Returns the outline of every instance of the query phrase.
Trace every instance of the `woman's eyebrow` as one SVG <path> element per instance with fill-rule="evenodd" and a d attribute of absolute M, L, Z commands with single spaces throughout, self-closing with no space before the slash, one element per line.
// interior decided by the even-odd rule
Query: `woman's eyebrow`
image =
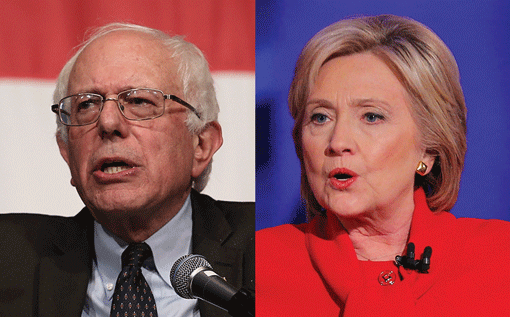
<path fill-rule="evenodd" d="M 355 98 L 357 99 L 350 100 L 349 103 L 350 106 L 357 106 L 367 104 L 379 104 L 385 106 L 391 106 L 391 104 L 386 101 L 382 99 L 372 98 Z M 326 99 L 320 98 L 313 98 L 308 100 L 307 101 L 305 105 L 306 106 L 312 104 L 317 104 L 327 106 L 333 106 L 332 102 Z"/>

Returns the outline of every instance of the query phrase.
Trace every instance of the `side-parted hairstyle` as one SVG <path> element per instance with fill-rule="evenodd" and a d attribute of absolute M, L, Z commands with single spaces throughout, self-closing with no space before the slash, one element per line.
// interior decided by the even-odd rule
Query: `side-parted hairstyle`
<path fill-rule="evenodd" d="M 76 61 L 84 49 L 95 40 L 113 32 L 122 31 L 139 32 L 148 35 L 161 42 L 162 46 L 168 51 L 168 61 L 177 64 L 177 75 L 181 80 L 184 96 L 178 96 L 195 107 L 200 114 L 200 119 L 190 111 L 187 118 L 186 123 L 190 132 L 196 134 L 201 132 L 209 123 L 218 119 L 219 108 L 213 82 L 208 63 L 200 49 L 193 44 L 184 40 L 182 36 L 171 36 L 159 30 L 128 23 L 112 23 L 96 29 L 91 34 L 79 47 L 77 51 L 64 66 L 59 75 L 53 96 L 53 100 L 55 104 L 68 95 L 69 78 Z M 193 188 L 200 192 L 204 189 L 208 181 L 212 166 L 212 159 L 208 166 L 200 176 L 193 180 Z M 68 139 L 68 128 L 57 119 L 57 136 L 67 143 Z"/>
<path fill-rule="evenodd" d="M 451 52 L 439 37 L 424 25 L 411 19 L 390 15 L 379 16 L 359 17 L 342 20 L 331 25 L 318 32 L 306 45 L 299 56 L 289 94 L 288 101 L 291 114 L 294 119 L 293 137 L 297 154 L 301 164 L 301 193 L 306 203 L 309 217 L 323 212 L 310 187 L 304 167 L 302 143 L 302 127 L 307 99 L 318 75 L 320 68 L 328 61 L 334 58 L 358 53 L 369 52 L 382 60 L 395 74 L 407 92 L 411 102 L 411 113 L 420 134 L 422 144 L 428 154 L 436 158 L 430 172 L 425 176 L 415 176 L 415 188 L 422 187 L 426 193 L 428 206 L 434 211 L 451 210 L 457 199 L 466 150 L 466 110 L 463 92 L 460 84 L 458 67 Z"/>

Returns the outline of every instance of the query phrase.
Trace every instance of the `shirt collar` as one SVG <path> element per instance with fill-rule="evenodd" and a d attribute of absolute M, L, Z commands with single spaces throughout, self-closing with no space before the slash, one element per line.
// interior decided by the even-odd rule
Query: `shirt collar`
<path fill-rule="evenodd" d="M 178 258 L 191 252 L 192 222 L 192 212 L 190 196 L 189 195 L 185 202 L 177 214 L 164 226 L 145 241 L 151 248 L 153 255 L 156 270 L 164 281 L 171 287 L 170 278 L 170 274 L 171 268 Z M 115 285 L 118 275 L 122 269 L 121 258 L 123 251 L 127 248 L 128 244 L 104 228 L 104 227 L 96 221 L 94 223 L 94 244 L 96 255 L 96 264 L 104 286 L 111 284 Z"/>
<path fill-rule="evenodd" d="M 192 212 L 190 196 L 189 195 L 183 206 L 177 215 L 163 227 L 153 235 L 145 241 L 151 248 L 153 252 L 155 264 L 157 270 L 168 285 L 170 286 L 170 272 L 173 265 L 181 256 L 189 254 L 191 251 L 192 229 Z"/>

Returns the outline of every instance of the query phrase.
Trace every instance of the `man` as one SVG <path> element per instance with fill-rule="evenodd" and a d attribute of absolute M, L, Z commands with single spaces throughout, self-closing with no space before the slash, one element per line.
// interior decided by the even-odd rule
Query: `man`
<path fill-rule="evenodd" d="M 136 266 L 144 277 L 156 304 L 153 308 L 159 316 L 229 316 L 226 312 L 205 302 L 180 298 L 170 285 L 170 269 L 178 258 L 189 253 L 201 254 L 209 261 L 216 272 L 237 288 L 254 289 L 254 203 L 219 202 L 198 193 L 205 187 L 214 154 L 222 144 L 221 128 L 217 120 L 218 107 L 208 66 L 202 54 L 194 45 L 156 30 L 129 24 L 112 24 L 99 29 L 64 67 L 58 79 L 52 110 L 58 114 L 57 140 L 60 152 L 71 170 L 71 184 L 75 186 L 86 207 L 76 217 L 68 218 L 37 215 L 4 215 L 0 219 L 0 315 L 32 316 L 108 316 L 124 304 L 115 303 L 118 292 L 125 292 L 119 274 Z M 147 244 L 149 252 L 142 264 L 124 264 L 127 250 Z"/>

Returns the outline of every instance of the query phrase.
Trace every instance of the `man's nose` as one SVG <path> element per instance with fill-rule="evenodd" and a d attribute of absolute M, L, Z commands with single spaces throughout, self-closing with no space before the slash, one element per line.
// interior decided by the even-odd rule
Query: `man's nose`
<path fill-rule="evenodd" d="M 117 136 L 124 137 L 127 133 L 127 129 L 126 120 L 122 114 L 120 110 L 120 104 L 116 98 L 108 98 L 104 100 L 104 101 L 101 113 L 97 124 L 99 131 L 100 136 L 103 138 L 109 136 Z"/>

